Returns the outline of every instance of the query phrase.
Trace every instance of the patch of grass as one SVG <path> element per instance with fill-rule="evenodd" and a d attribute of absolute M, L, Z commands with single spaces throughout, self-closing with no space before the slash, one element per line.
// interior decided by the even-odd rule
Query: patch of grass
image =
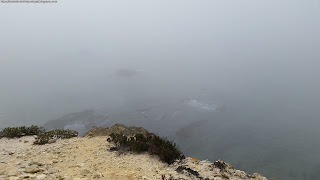
<path fill-rule="evenodd" d="M 1 131 L 0 132 L 0 138 L 6 137 L 9 138 L 19 138 L 24 136 L 28 136 L 37 135 L 44 133 L 45 131 L 43 127 L 40 127 L 38 126 L 33 125 L 29 127 L 24 126 L 18 127 L 9 127 L 5 128 Z"/>
<path fill-rule="evenodd" d="M 35 140 L 34 143 L 35 144 L 41 145 L 46 144 L 52 139 L 68 139 L 73 137 L 77 137 L 78 136 L 78 132 L 73 130 L 67 129 L 57 129 L 49 131 L 38 135 Z"/>
<path fill-rule="evenodd" d="M 113 133 L 109 136 L 111 136 L 113 142 L 117 144 L 118 147 L 127 147 L 129 151 L 138 152 L 136 153 L 146 152 L 146 151 L 152 154 L 159 156 L 160 159 L 164 162 L 171 164 L 176 160 L 180 160 L 185 158 L 182 152 L 177 148 L 176 144 L 169 140 L 165 138 L 162 138 L 158 136 L 151 133 L 146 136 L 145 136 L 141 134 L 137 134 L 133 137 L 128 137 L 122 134 L 115 134 Z"/>

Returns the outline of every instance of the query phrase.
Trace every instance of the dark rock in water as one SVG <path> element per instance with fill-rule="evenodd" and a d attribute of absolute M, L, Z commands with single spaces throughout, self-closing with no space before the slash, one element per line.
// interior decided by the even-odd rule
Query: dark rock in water
<path fill-rule="evenodd" d="M 113 133 L 116 134 L 122 134 L 126 136 L 133 136 L 137 134 L 141 134 L 145 136 L 150 133 L 147 130 L 141 127 L 133 127 L 135 126 L 129 127 L 119 124 L 115 124 L 115 125 L 108 127 L 98 127 L 94 126 L 91 130 L 86 133 L 85 133 L 84 137 L 88 137 L 103 136 L 108 136 Z"/>
<path fill-rule="evenodd" d="M 83 111 L 74 113 L 71 113 L 60 118 L 55 120 L 52 120 L 44 124 L 43 127 L 48 130 L 57 129 L 69 129 L 78 131 L 79 135 L 81 136 L 86 132 L 90 130 L 93 126 L 105 126 L 110 124 L 110 122 L 107 115 L 100 113 L 97 112 L 93 110 L 87 110 Z"/>

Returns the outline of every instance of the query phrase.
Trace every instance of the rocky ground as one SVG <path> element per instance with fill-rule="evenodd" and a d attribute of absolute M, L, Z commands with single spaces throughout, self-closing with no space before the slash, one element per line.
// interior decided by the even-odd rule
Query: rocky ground
<path fill-rule="evenodd" d="M 182 161 L 169 165 L 160 161 L 158 157 L 147 154 L 136 154 L 128 153 L 120 155 L 116 152 L 109 151 L 110 147 L 115 146 L 108 142 L 106 136 L 99 136 L 90 138 L 80 137 L 63 140 L 58 140 L 54 143 L 43 145 L 32 145 L 35 137 L 31 136 L 17 139 L 10 139 L 4 138 L 0 139 L 0 180 L 13 179 L 63 179 L 67 180 L 76 179 L 109 179 L 113 180 L 120 179 L 148 179 L 175 179 L 212 179 L 216 180 L 229 179 L 246 179 L 267 180 L 258 174 L 249 175 L 242 171 L 233 169 L 232 166 L 222 161 L 217 161 L 213 163 L 208 161 L 199 161 L 198 159 L 189 157 Z"/>

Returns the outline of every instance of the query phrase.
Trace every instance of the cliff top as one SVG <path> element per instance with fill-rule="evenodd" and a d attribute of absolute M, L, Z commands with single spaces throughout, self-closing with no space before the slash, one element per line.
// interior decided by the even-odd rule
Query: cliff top
<path fill-rule="evenodd" d="M 110 137 L 104 136 L 95 136 L 93 132 L 90 137 L 78 137 L 67 139 L 58 139 L 54 143 L 42 145 L 34 145 L 35 136 L 26 136 L 19 138 L 10 139 L 4 138 L 0 139 L 0 180 L 5 179 L 63 179 L 67 180 L 74 179 L 124 179 L 128 180 L 141 179 L 179 179 L 199 179 L 222 180 L 226 179 L 235 180 L 266 180 L 266 178 L 258 174 L 251 175 L 239 170 L 234 169 L 231 165 L 220 160 L 212 162 L 206 160 L 201 161 L 196 158 L 188 157 L 169 165 L 161 161 L 158 156 L 142 153 L 138 154 L 132 152 L 128 152 L 121 154 L 115 151 L 110 151 L 110 148 L 116 146 L 106 140 Z M 128 129 L 120 125 L 116 125 L 114 129 L 118 132 L 119 128 Z M 142 128 L 138 130 L 146 130 Z"/>

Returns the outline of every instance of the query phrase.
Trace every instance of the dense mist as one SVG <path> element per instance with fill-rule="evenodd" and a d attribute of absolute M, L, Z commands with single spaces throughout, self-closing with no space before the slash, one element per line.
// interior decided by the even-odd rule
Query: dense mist
<path fill-rule="evenodd" d="M 90 121 L 90 117 L 99 117 L 99 121 L 92 121 L 90 125 L 107 125 L 118 122 L 126 124 L 143 126 L 150 130 L 174 140 L 188 156 L 195 156 L 211 160 L 222 159 L 232 163 L 239 169 L 281 179 L 318 179 L 320 167 L 320 143 L 317 138 L 320 134 L 318 130 L 320 113 L 320 70 L 320 0 L 260 1 L 238 0 L 222 1 L 123 1 L 88 1 L 78 0 L 64 1 L 60 0 L 55 4 L 38 4 L 0 3 L 0 127 L 37 124 L 41 125 L 59 118 L 61 123 L 69 118 L 68 114 L 86 112 L 71 117 L 81 117 Z M 77 123 L 77 118 L 71 122 Z"/>

